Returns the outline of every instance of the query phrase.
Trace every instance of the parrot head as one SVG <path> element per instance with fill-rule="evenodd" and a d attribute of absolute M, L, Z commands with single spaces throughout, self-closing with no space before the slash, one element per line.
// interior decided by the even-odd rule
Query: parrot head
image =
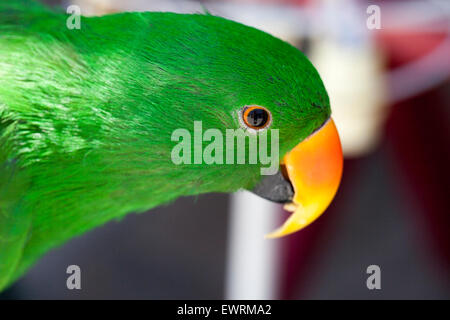
<path fill-rule="evenodd" d="M 165 106 L 172 122 L 165 121 L 162 131 L 175 133 L 178 128 L 186 128 L 193 139 L 192 144 L 183 150 L 188 161 L 179 161 L 172 168 L 177 177 L 183 176 L 183 184 L 196 185 L 194 194 L 206 186 L 205 191 L 231 192 L 241 188 L 247 189 L 266 199 L 286 204 L 285 208 L 293 213 L 283 226 L 268 236 L 277 237 L 297 231 L 314 221 L 330 204 L 338 188 L 342 173 L 343 159 L 339 136 L 331 116 L 328 94 L 316 69 L 300 51 L 289 44 L 264 32 L 215 16 L 189 15 L 189 23 L 182 19 L 161 25 L 154 24 L 154 29 L 151 33 L 151 44 L 144 48 L 145 56 L 150 63 L 151 72 L 147 72 L 158 77 L 156 94 L 165 97 L 161 104 Z M 254 138 L 258 141 L 254 149 L 249 142 L 242 147 L 227 144 L 231 139 L 228 134 L 230 130 L 243 130 L 247 142 Z M 263 170 L 269 165 L 261 161 L 251 163 L 250 159 L 256 153 L 261 157 L 261 141 L 264 137 L 269 142 L 264 146 L 270 150 L 272 170 Z M 196 132 L 200 130 L 206 134 L 197 139 L 200 149 L 194 147 Z M 182 134 L 176 134 L 171 141 L 180 142 Z M 208 149 L 212 158 L 208 162 L 205 158 Z M 244 159 L 236 160 L 241 151 Z M 229 153 L 235 161 L 228 161 Z M 220 132 L 221 138 L 215 135 Z"/>

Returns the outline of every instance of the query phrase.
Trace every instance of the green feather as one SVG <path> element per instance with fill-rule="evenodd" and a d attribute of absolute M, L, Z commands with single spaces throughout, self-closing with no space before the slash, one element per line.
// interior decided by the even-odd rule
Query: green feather
<path fill-rule="evenodd" d="M 141 212 L 183 196 L 212 192 L 233 192 L 240 188 L 250 188 L 261 179 L 260 165 L 174 165 L 169 154 L 175 143 L 169 138 L 176 128 L 192 129 L 194 120 L 202 121 L 204 130 L 215 127 L 223 132 L 227 129 L 239 128 L 238 110 L 246 105 L 259 104 L 271 110 L 273 117 L 272 128 L 279 128 L 281 156 L 324 122 L 330 114 L 328 97 L 316 70 L 300 51 L 288 44 L 261 31 L 212 15 L 160 13 L 126 13 L 90 18 L 82 17 L 80 30 L 66 28 L 67 14 L 53 11 L 31 1 L 15 0 L 0 5 L 0 290 L 14 281 L 43 253 L 71 238 L 115 218 L 119 218 L 130 212 Z"/>

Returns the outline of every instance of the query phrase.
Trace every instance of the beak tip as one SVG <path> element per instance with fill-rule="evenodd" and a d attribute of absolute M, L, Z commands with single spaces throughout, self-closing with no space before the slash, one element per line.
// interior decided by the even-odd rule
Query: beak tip
<path fill-rule="evenodd" d="M 277 230 L 275 231 L 274 231 L 268 234 L 264 235 L 264 239 L 268 239 L 270 240 L 279 238 L 283 236 L 283 234 L 280 234 Z"/>

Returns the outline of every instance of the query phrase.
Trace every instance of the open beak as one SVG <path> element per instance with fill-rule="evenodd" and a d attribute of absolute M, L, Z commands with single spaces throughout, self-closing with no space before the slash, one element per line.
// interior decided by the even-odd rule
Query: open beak
<path fill-rule="evenodd" d="M 279 202 L 285 202 L 285 210 L 293 212 L 282 226 L 266 236 L 268 238 L 275 238 L 290 234 L 304 228 L 318 218 L 327 208 L 336 194 L 341 179 L 343 167 L 343 155 L 340 141 L 336 127 L 331 117 L 322 127 L 295 147 L 285 155 L 283 161 L 288 181 L 278 182 L 278 186 L 272 186 L 269 196 L 262 195 L 263 197 Z M 273 190 L 284 190 L 282 195 L 277 195 L 276 199 L 273 199 Z M 283 175 L 279 174 L 270 179 L 281 179 Z M 292 185 L 290 191 L 288 184 Z"/>

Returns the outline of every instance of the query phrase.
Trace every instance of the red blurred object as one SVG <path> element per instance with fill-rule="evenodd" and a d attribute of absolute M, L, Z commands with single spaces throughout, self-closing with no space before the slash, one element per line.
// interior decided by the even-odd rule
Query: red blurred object
<path fill-rule="evenodd" d="M 450 270 L 450 199 L 449 195 L 450 185 L 450 126 L 448 114 L 448 97 L 441 93 L 447 93 L 450 87 L 450 80 L 438 87 L 390 106 L 391 112 L 387 122 L 385 138 L 392 149 L 390 153 L 397 168 L 398 178 L 403 184 L 405 206 L 416 208 L 409 218 L 417 221 L 416 237 L 427 246 L 447 272 Z M 334 215 L 339 214 L 339 208 L 347 201 L 351 201 L 351 181 L 353 176 L 358 173 L 358 160 L 346 160 L 343 179 L 337 198 L 324 215 L 308 228 L 286 239 L 285 244 L 284 278 L 282 282 L 282 299 L 293 299 L 294 289 L 301 294 L 308 285 L 308 275 L 312 273 L 310 260 L 315 255 L 320 255 L 321 247 L 328 245 L 317 241 L 325 229 L 326 224 L 333 219 Z M 390 70 L 418 60 L 433 51 L 448 35 L 442 32 L 438 33 L 414 31 L 380 31 L 376 38 L 378 46 L 383 50 L 388 58 L 388 66 Z M 449 67 L 450 61 L 447 57 L 447 61 L 439 61 L 436 65 Z M 418 216 L 413 213 L 420 212 Z"/>
<path fill-rule="evenodd" d="M 376 34 L 376 39 L 377 43 L 389 59 L 390 65 L 392 69 L 419 59 L 434 50 L 448 35 L 445 32 L 437 33 L 414 31 L 384 31 Z"/>
<path fill-rule="evenodd" d="M 449 195 L 450 185 L 450 130 L 450 126 L 443 102 L 439 95 L 440 90 L 448 90 L 450 83 L 446 83 L 439 89 L 394 106 L 387 128 L 387 137 L 392 146 L 392 150 L 395 156 L 395 162 L 404 183 L 405 193 L 405 202 L 412 206 L 418 206 L 422 217 L 410 217 L 419 219 L 420 229 L 416 230 L 420 240 L 429 242 L 431 250 L 441 258 L 441 262 L 449 271 L 450 265 L 450 235 L 448 231 L 450 226 L 450 199 Z"/>

